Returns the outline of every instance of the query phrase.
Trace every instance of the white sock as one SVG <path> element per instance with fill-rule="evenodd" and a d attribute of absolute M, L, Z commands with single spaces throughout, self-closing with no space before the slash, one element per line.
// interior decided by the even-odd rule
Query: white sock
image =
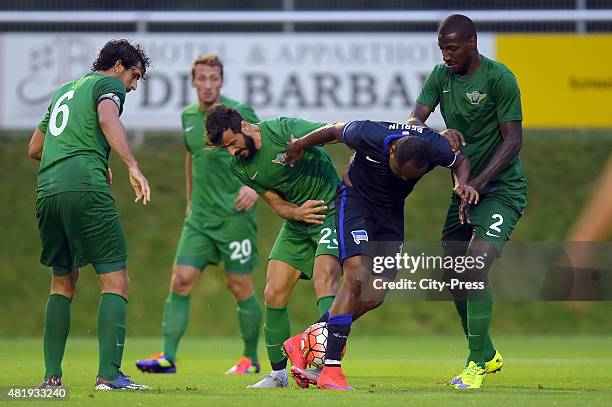
<path fill-rule="evenodd" d="M 279 379 L 284 379 L 288 378 L 287 374 L 286 369 L 281 369 L 283 370 L 272 370 L 272 372 L 271 372 L 273 377 Z"/>

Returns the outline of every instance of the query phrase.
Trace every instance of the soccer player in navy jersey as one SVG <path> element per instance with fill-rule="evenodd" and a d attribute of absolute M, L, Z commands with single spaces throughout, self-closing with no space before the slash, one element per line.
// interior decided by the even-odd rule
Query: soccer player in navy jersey
<path fill-rule="evenodd" d="M 336 225 L 344 279 L 343 285 L 336 297 L 327 317 L 328 337 L 324 369 L 317 375 L 299 368 L 292 368 L 293 375 L 300 386 L 307 387 L 309 383 L 316 384 L 319 388 L 337 390 L 351 390 L 341 369 L 341 359 L 353 320 L 382 304 L 384 294 L 377 298 L 362 298 L 362 293 L 368 287 L 363 277 L 363 267 L 372 256 L 366 247 L 368 242 L 404 242 L 404 202 L 422 176 L 437 166 L 452 168 L 455 181 L 454 191 L 463 202 L 459 210 L 462 221 L 468 221 L 467 205 L 478 202 L 478 192 L 468 184 L 471 168 L 470 160 L 459 154 L 454 154 L 446 137 L 422 125 L 421 121 L 413 120 L 406 124 L 370 121 L 338 123 L 321 128 L 301 138 L 292 140 L 287 149 L 287 162 L 291 165 L 300 159 L 304 150 L 315 145 L 343 143 L 355 151 L 355 155 L 338 189 L 336 200 Z M 395 270 L 388 270 L 385 277 L 393 279 Z M 400 246 L 393 248 L 394 252 L 400 251 Z"/>

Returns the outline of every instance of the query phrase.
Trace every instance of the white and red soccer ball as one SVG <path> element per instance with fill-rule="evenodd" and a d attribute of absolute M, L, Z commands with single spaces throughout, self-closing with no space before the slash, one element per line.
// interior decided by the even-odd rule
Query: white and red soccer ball
<path fill-rule="evenodd" d="M 327 346 L 327 340 L 328 336 L 327 323 L 323 322 L 318 322 L 307 328 L 302 335 L 301 344 L 301 350 L 308 364 L 321 369 L 324 365 L 324 359 Z M 342 355 L 345 355 L 346 347 L 343 350 Z"/>

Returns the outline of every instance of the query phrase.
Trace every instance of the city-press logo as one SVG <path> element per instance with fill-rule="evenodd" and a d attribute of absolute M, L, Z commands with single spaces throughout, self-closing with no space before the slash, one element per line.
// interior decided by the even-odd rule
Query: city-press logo
<path fill-rule="evenodd" d="M 275 159 L 272 160 L 272 163 L 279 164 L 283 165 L 284 167 L 286 164 L 286 158 L 287 154 L 285 153 L 278 153 Z"/>
<path fill-rule="evenodd" d="M 351 231 L 355 244 L 359 245 L 361 241 L 368 241 L 368 236 L 367 231 L 363 230 L 353 230 L 355 231 Z"/>
<path fill-rule="evenodd" d="M 479 105 L 481 101 L 485 99 L 487 95 L 486 93 L 481 93 L 478 91 L 474 91 L 470 93 L 466 93 L 466 96 L 472 105 Z"/>

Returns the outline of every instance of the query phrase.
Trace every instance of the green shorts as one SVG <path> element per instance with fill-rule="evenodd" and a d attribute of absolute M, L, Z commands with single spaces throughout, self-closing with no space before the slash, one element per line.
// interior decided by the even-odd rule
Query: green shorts
<path fill-rule="evenodd" d="M 54 275 L 62 276 L 67 275 L 75 268 L 84 266 L 91 263 L 98 274 L 107 273 L 127 268 L 127 250 L 119 217 L 114 200 L 109 193 L 93 191 L 78 191 L 76 192 L 64 192 L 39 198 L 36 203 L 36 213 L 42 246 L 40 261 L 44 265 L 52 267 Z"/>
<path fill-rule="evenodd" d="M 298 269 L 302 274 L 301 279 L 312 279 L 314 262 L 315 258 L 320 255 L 332 255 L 338 258 L 338 245 L 334 213 L 327 214 L 323 225 L 285 221 L 283 224 L 268 258 L 278 260 L 286 263 Z"/>
<path fill-rule="evenodd" d="M 526 196 L 516 200 L 509 199 L 499 192 L 481 195 L 478 205 L 471 207 L 470 214 L 471 224 L 460 225 L 458 213 L 460 200 L 453 194 L 442 233 L 442 241 L 469 241 L 473 235 L 493 245 L 500 254 L 505 242 L 509 240 L 512 233 L 524 211 L 526 204 Z"/>
<path fill-rule="evenodd" d="M 175 264 L 191 266 L 202 270 L 209 264 L 216 265 L 223 261 L 225 271 L 231 273 L 250 273 L 259 262 L 259 256 L 256 244 L 257 240 L 257 228 L 256 219 L 251 215 L 223 220 L 219 222 L 207 222 L 186 218 L 184 224 L 176 253 Z"/>

